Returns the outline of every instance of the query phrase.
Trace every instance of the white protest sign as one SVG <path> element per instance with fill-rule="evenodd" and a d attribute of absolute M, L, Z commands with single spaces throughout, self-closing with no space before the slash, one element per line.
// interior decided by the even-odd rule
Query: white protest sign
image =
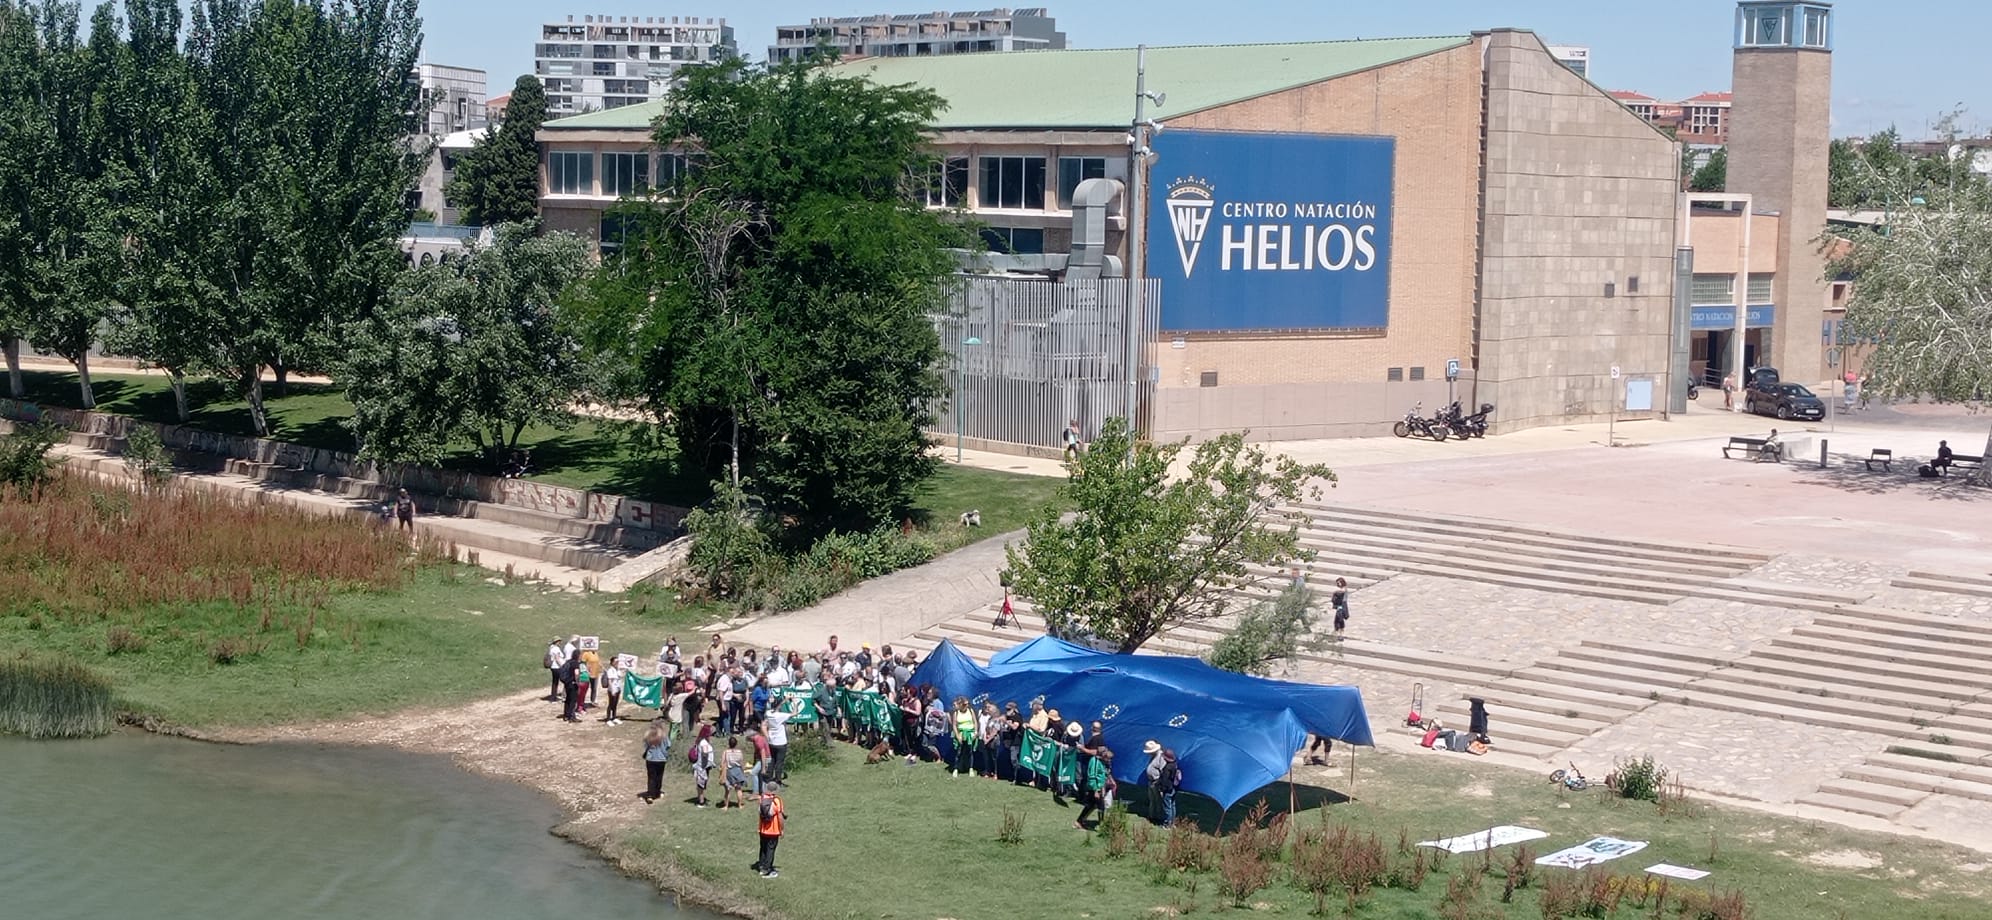
<path fill-rule="evenodd" d="M 1536 864 L 1574 869 L 1579 869 L 1635 853 L 1645 848 L 1648 843 L 1601 836 L 1586 842 L 1536 859 Z"/>
<path fill-rule="evenodd" d="M 1438 848 L 1453 854 L 1467 853 L 1544 838 L 1549 835 L 1545 832 L 1524 827 L 1503 825 L 1491 828 L 1481 832 L 1433 841 L 1419 842 L 1418 846 Z"/>

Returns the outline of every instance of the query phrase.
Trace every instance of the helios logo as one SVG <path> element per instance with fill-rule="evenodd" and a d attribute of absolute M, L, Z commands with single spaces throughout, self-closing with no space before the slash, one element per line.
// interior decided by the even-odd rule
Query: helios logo
<path fill-rule="evenodd" d="M 1213 189 L 1209 183 L 1194 177 L 1181 178 L 1170 184 L 1167 200 L 1168 213 L 1185 278 L 1189 278 L 1193 272 L 1214 204 Z"/>
<path fill-rule="evenodd" d="M 1187 176 L 1170 184 L 1166 203 L 1185 278 L 1191 278 L 1214 215 L 1219 218 L 1220 271 L 1368 271 L 1377 264 L 1377 205 L 1360 202 L 1216 202 L 1213 185 L 1202 179 Z"/>

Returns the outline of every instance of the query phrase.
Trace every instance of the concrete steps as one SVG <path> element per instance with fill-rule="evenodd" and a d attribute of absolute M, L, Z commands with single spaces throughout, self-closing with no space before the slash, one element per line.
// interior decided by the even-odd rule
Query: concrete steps
<path fill-rule="evenodd" d="M 1686 560 L 1699 557 L 1726 560 L 1740 572 L 1767 563 L 1772 555 L 1740 547 L 1633 539 L 1569 531 L 1563 529 L 1466 516 L 1310 502 L 1302 502 L 1292 506 L 1318 521 L 1334 521 L 1367 526 L 1386 525 L 1398 531 L 1445 535 L 1470 534 L 1485 537 L 1499 535 L 1504 543 L 1593 551 L 1600 547 L 1613 547 L 1626 559 L 1645 558 Z"/>
<path fill-rule="evenodd" d="M 1992 577 L 1977 575 L 1968 575 L 1912 571 L 1905 576 L 1891 580 L 1891 584 L 1896 587 L 1992 598 Z"/>
<path fill-rule="evenodd" d="M 1797 803 L 1884 819 L 1892 819 L 1900 815 L 1906 807 L 1880 802 L 1870 798 L 1839 794 L 1821 791 L 1798 798 Z"/>

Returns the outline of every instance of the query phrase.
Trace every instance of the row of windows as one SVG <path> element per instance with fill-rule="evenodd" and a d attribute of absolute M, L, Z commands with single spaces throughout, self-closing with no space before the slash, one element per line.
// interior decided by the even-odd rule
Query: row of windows
<path fill-rule="evenodd" d="M 1698 273 L 1693 276 L 1690 293 L 1692 305 L 1729 305 L 1734 303 L 1735 276 L 1731 274 L 1706 274 Z M 1774 275 L 1767 273 L 1750 273 L 1747 284 L 1746 299 L 1748 304 L 1767 304 L 1772 302 L 1772 287 Z"/>
<path fill-rule="evenodd" d="M 1048 158 L 1027 156 L 981 156 L 978 190 L 980 208 L 1044 211 L 1046 204 Z M 968 157 L 949 157 L 935 162 L 923 188 L 915 190 L 921 201 L 929 207 L 964 207 L 971 169 Z M 601 153 L 602 196 L 619 196 L 640 194 L 652 187 L 649 153 Z M 552 195 L 594 195 L 595 153 L 556 150 L 548 154 L 548 186 Z M 1108 176 L 1108 159 L 1103 157 L 1058 157 L 1056 199 L 1058 209 L 1070 209 L 1077 186 L 1085 180 Z M 670 186 L 682 172 L 687 159 L 681 154 L 659 154 L 656 186 Z"/>
<path fill-rule="evenodd" d="M 644 152 L 600 153 L 601 188 L 598 193 L 595 187 L 596 155 L 590 152 L 554 151 L 547 155 L 547 180 L 549 193 L 559 195 L 599 195 L 611 197 L 624 197 L 644 194 L 654 187 L 670 187 L 687 170 L 689 160 L 685 154 L 667 153 L 655 155 L 656 166 L 653 179 L 652 154 Z"/>

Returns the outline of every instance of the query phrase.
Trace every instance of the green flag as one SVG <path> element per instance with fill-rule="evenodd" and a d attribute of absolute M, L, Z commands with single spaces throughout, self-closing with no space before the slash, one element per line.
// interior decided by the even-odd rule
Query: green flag
<path fill-rule="evenodd" d="M 814 701 L 812 691 L 808 689 L 786 688 L 777 688 L 771 700 L 771 706 L 790 715 L 788 725 L 808 725 L 818 723 L 819 714 Z"/>
<path fill-rule="evenodd" d="M 1062 785 L 1070 786 L 1075 784 L 1077 765 L 1077 750 L 1069 747 L 1057 747 L 1056 752 L 1056 759 L 1054 774 L 1057 782 Z"/>
<path fill-rule="evenodd" d="M 625 676 L 624 700 L 633 705 L 656 709 L 662 709 L 663 696 L 662 689 L 663 681 L 661 677 L 643 677 L 633 674 Z"/>
<path fill-rule="evenodd" d="M 1036 774 L 1047 776 L 1052 774 L 1056 748 L 1045 735 L 1033 729 L 1026 729 L 1019 750 L 1019 766 Z"/>

